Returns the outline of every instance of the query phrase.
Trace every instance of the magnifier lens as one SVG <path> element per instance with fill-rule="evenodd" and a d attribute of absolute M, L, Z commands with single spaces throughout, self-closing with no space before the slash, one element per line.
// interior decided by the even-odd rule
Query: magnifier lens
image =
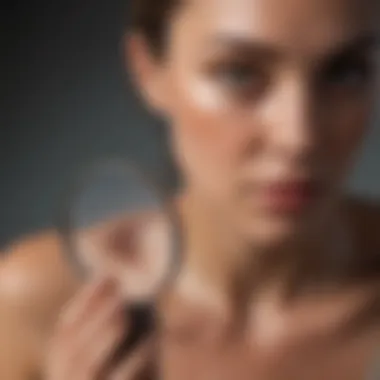
<path fill-rule="evenodd" d="M 116 279 L 128 300 L 145 303 L 153 300 L 168 282 L 176 267 L 176 245 L 178 237 L 175 231 L 174 219 L 167 202 L 153 183 L 133 164 L 119 160 L 108 160 L 96 164 L 84 171 L 70 199 L 65 215 L 65 222 L 62 231 L 64 239 L 67 244 L 67 252 L 70 259 L 83 276 L 106 274 Z"/>

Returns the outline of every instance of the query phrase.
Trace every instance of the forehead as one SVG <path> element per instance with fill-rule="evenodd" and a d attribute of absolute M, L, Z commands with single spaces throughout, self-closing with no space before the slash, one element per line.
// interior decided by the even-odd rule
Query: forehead
<path fill-rule="evenodd" d="M 272 44 L 287 49 L 293 49 L 297 48 L 315 51 L 323 50 L 362 34 L 372 33 L 377 34 L 380 20 L 380 0 L 187 0 L 175 19 L 174 28 L 177 32 L 177 37 L 187 38 L 189 43 L 206 43 L 218 35 L 238 37 Z"/>

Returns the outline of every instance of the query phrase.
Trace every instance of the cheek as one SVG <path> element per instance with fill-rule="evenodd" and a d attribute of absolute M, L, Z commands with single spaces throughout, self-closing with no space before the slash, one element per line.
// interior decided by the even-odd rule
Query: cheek
<path fill-rule="evenodd" d="M 193 83 L 188 84 L 176 92 L 175 113 L 173 119 L 173 127 L 174 141 L 178 159 L 181 165 L 193 178 L 202 176 L 202 181 L 214 181 L 219 183 L 224 180 L 229 181 L 238 164 L 245 139 L 244 130 L 239 123 L 239 118 L 236 111 L 222 96 L 219 92 L 207 83 Z"/>

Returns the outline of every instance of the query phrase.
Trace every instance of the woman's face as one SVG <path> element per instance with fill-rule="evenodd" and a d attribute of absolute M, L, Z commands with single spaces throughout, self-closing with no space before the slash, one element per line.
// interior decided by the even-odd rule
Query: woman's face
<path fill-rule="evenodd" d="M 341 185 L 365 134 L 372 113 L 376 74 L 376 47 L 379 18 L 379 3 L 375 0 L 189 0 L 179 7 L 172 20 L 165 60 L 144 76 L 146 87 L 151 81 L 156 83 L 156 102 L 170 121 L 172 138 L 176 158 L 187 186 L 207 203 L 226 213 L 233 222 L 252 238 L 267 242 L 277 242 L 300 233 L 327 217 L 339 195 Z"/>

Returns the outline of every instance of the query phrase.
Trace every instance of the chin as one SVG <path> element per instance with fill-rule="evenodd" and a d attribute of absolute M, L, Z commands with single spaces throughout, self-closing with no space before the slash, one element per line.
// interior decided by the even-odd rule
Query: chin
<path fill-rule="evenodd" d="M 294 218 L 281 216 L 265 215 L 259 216 L 261 217 L 250 218 L 250 220 L 245 220 L 242 228 L 247 239 L 249 241 L 256 245 L 263 247 L 273 247 L 285 244 L 298 239 L 306 234 L 312 227 L 312 221 L 301 218 Z"/>

